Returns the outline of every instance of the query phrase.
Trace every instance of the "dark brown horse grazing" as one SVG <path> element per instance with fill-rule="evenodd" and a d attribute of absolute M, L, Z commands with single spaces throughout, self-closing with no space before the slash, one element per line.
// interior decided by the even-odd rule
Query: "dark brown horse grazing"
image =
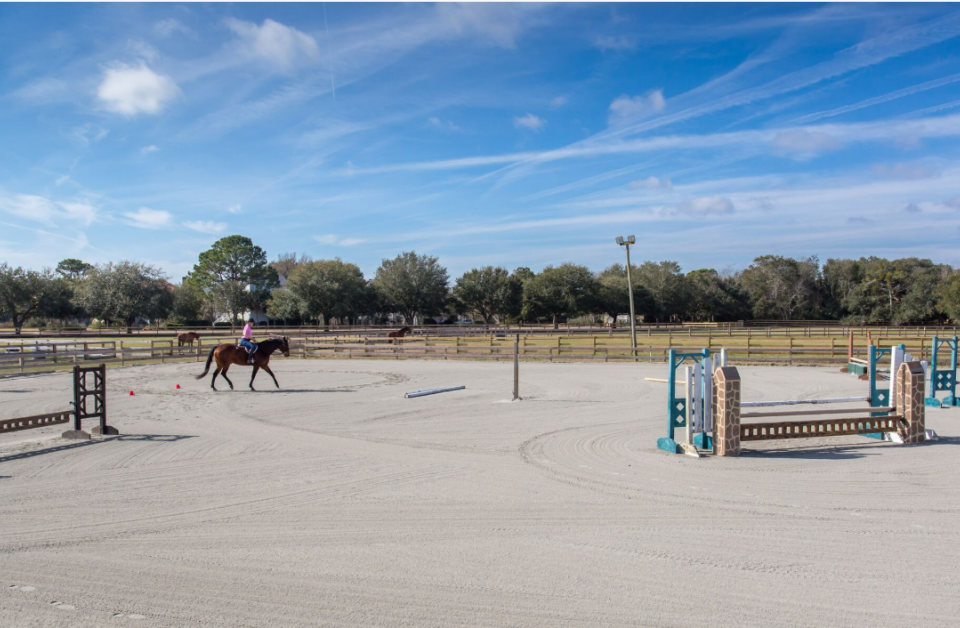
<path fill-rule="evenodd" d="M 186 345 L 193 346 L 194 342 L 200 340 L 200 334 L 196 332 L 186 332 L 177 335 L 178 342 L 178 346 L 182 346 Z"/>
<path fill-rule="evenodd" d="M 221 344 L 210 350 L 204 371 L 196 379 L 202 379 L 209 371 L 212 361 L 216 359 L 217 367 L 211 380 L 211 388 L 216 392 L 215 381 L 217 376 L 222 375 L 233 391 L 234 386 L 227 376 L 227 372 L 231 365 L 248 365 L 248 353 L 244 348 L 231 344 Z M 278 349 L 287 358 L 290 354 L 288 337 L 275 337 L 258 344 L 257 350 L 254 354 L 253 371 L 249 386 L 254 391 L 253 382 L 259 370 L 263 369 L 270 374 L 278 389 L 279 385 L 274 374 L 268 365 L 272 353 Z"/>
<path fill-rule="evenodd" d="M 412 330 L 412 327 L 406 326 L 396 331 L 390 332 L 386 335 L 391 339 L 389 342 L 393 343 L 395 338 L 398 344 L 402 344 L 402 340 L 406 334 Z"/>

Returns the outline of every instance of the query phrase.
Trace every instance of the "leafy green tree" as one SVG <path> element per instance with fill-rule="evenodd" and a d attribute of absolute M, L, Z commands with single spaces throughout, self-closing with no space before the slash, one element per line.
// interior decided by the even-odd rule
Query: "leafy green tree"
<path fill-rule="evenodd" d="M 738 283 L 734 278 L 721 276 L 715 269 L 701 269 L 687 273 L 687 314 L 691 320 L 703 322 L 732 321 L 746 318 L 749 314 L 749 306 L 746 296 L 740 291 Z"/>
<path fill-rule="evenodd" d="M 505 269 L 501 267 L 488 266 L 466 272 L 457 280 L 452 293 L 474 317 L 486 323 L 490 323 L 495 315 L 503 319 L 511 309 L 515 309 L 518 292 L 522 296 L 522 284 Z"/>
<path fill-rule="evenodd" d="M 597 310 L 612 318 L 612 326 L 616 328 L 617 318 L 621 315 L 630 315 L 630 293 L 627 281 L 626 266 L 615 264 L 600 272 L 597 276 L 598 285 Z M 654 311 L 654 304 L 650 294 L 640 282 L 635 273 L 631 273 L 635 315 L 641 319 L 646 315 Z"/>
<path fill-rule="evenodd" d="M 0 316 L 10 318 L 16 334 L 20 334 L 24 323 L 31 317 L 39 313 L 47 295 L 52 287 L 52 278 L 50 273 L 26 270 L 21 267 L 12 267 L 5 263 L 0 263 Z"/>
<path fill-rule="evenodd" d="M 75 298 L 75 291 L 76 281 L 71 281 L 60 276 L 49 274 L 44 297 L 38 315 L 48 319 L 56 320 L 63 324 L 67 319 L 82 316 L 82 309 L 78 307 Z"/>
<path fill-rule="evenodd" d="M 548 266 L 540 273 L 525 282 L 523 290 L 523 315 L 525 319 L 530 318 L 551 317 L 555 329 L 558 325 L 560 316 L 574 317 L 591 311 L 597 305 L 598 286 L 597 281 L 588 268 L 570 263 L 566 263 L 556 267 Z"/>
<path fill-rule="evenodd" d="M 821 286 L 820 290 L 822 297 L 821 311 L 824 318 L 835 319 L 840 319 L 850 314 L 849 306 L 854 292 L 858 287 L 861 281 L 861 264 L 856 260 L 830 258 L 821 268 Z"/>
<path fill-rule="evenodd" d="M 85 310 L 95 317 L 102 319 L 109 325 L 115 322 L 132 325 L 140 318 L 155 320 L 165 318 L 173 306 L 173 290 L 160 270 L 150 265 L 136 262 L 123 261 L 118 263 L 100 264 L 93 268 L 79 284 L 77 297 Z"/>
<path fill-rule="evenodd" d="M 266 253 L 249 238 L 238 235 L 232 235 L 220 239 L 208 250 L 200 254 L 198 263 L 194 267 L 192 274 L 195 280 L 215 303 L 231 316 L 231 325 L 235 326 L 238 317 L 244 310 L 266 303 L 271 290 L 279 285 L 277 271 L 268 264 Z"/>
<path fill-rule="evenodd" d="M 283 319 L 285 326 L 292 319 L 300 319 L 303 312 L 303 305 L 295 295 L 288 288 L 280 288 L 272 291 L 270 298 L 267 303 L 267 312 L 270 317 Z"/>
<path fill-rule="evenodd" d="M 912 321 L 929 320 L 936 317 L 941 278 L 945 269 L 926 259 L 910 258 L 891 260 L 875 257 L 859 259 L 860 281 L 850 292 L 845 303 L 853 319 L 864 322 L 874 322 L 889 321 L 895 324 Z"/>
<path fill-rule="evenodd" d="M 819 275 L 819 263 L 816 256 L 799 260 L 780 256 L 766 255 L 757 258 L 741 275 L 742 285 L 749 295 L 753 305 L 753 315 L 758 318 L 776 318 L 784 320 L 812 317 L 816 310 L 817 287 Z"/>
<path fill-rule="evenodd" d="M 288 279 L 298 267 L 312 261 L 310 257 L 304 254 L 298 255 L 295 253 L 281 253 L 274 262 L 271 262 L 271 266 L 276 270 L 279 276 Z"/>
<path fill-rule="evenodd" d="M 938 303 L 939 309 L 945 313 L 954 324 L 960 320 L 960 271 L 952 271 L 946 278 L 942 280 L 938 293 Z"/>
<path fill-rule="evenodd" d="M 75 258 L 69 258 L 61 261 L 56 268 L 56 273 L 63 278 L 71 281 L 81 278 L 88 272 L 93 269 L 93 265 L 87 263 Z"/>
<path fill-rule="evenodd" d="M 358 316 L 363 312 L 368 286 L 359 267 L 353 264 L 343 262 L 339 259 L 307 262 L 297 267 L 287 280 L 286 287 L 300 305 L 301 312 L 313 318 L 323 317 L 326 323 L 335 318 L 342 321 Z"/>
<path fill-rule="evenodd" d="M 402 314 L 408 323 L 412 323 L 419 317 L 432 315 L 443 311 L 446 307 L 448 287 L 448 275 L 446 269 L 438 263 L 438 258 L 426 255 L 418 255 L 413 251 L 402 253 L 392 260 L 384 259 L 377 271 L 373 282 L 381 294 L 381 298 Z"/>
<path fill-rule="evenodd" d="M 173 288 L 173 299 L 170 316 L 181 324 L 195 324 L 204 319 L 207 296 L 203 290 L 192 276 L 188 275 L 181 284 Z"/>
<path fill-rule="evenodd" d="M 637 281 L 644 287 L 651 297 L 654 307 L 651 313 L 658 322 L 662 322 L 680 318 L 685 312 L 688 289 L 686 280 L 678 263 L 671 261 L 655 262 L 647 261 L 640 265 L 636 272 Z"/>

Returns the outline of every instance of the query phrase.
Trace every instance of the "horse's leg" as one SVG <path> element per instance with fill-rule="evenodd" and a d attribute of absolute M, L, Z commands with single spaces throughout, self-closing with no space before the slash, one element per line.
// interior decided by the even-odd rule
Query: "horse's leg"
<path fill-rule="evenodd" d="M 272 378 L 275 384 L 278 389 L 280 388 L 276 378 L 274 374 L 270 368 L 265 363 L 262 367 Z"/>
<path fill-rule="evenodd" d="M 227 371 L 229 368 L 229 364 L 222 369 L 221 376 L 227 381 L 229 385 L 231 390 L 235 389 L 234 388 L 234 387 L 231 380 L 227 377 Z"/>
<path fill-rule="evenodd" d="M 251 391 L 255 391 L 253 384 L 254 379 L 260 368 L 260 366 L 256 364 L 253 365 L 253 370 L 249 385 L 249 387 Z"/>
<path fill-rule="evenodd" d="M 211 388 L 215 391 L 217 390 L 215 386 L 215 382 L 218 375 L 220 374 L 221 370 L 219 366 L 220 365 L 218 365 L 215 370 L 212 377 L 211 382 Z"/>

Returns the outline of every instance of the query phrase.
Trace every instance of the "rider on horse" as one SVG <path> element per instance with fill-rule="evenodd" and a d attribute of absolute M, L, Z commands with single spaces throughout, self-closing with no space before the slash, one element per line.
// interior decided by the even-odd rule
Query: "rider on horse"
<path fill-rule="evenodd" d="M 242 347 L 246 349 L 248 353 L 248 363 L 253 364 L 254 362 L 254 354 L 257 349 L 257 344 L 253 342 L 252 333 L 252 328 L 255 324 L 255 319 L 251 317 L 243 328 L 242 337 L 239 343 Z"/>

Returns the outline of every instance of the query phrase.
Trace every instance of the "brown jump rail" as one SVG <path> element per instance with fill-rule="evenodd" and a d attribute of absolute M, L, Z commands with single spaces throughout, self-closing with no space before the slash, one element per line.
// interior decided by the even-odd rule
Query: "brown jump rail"
<path fill-rule="evenodd" d="M 45 426 L 65 423 L 69 423 L 73 414 L 73 410 L 66 410 L 64 411 L 5 420 L 0 421 L 0 434 L 4 433 L 36 428 Z"/>
<path fill-rule="evenodd" d="M 898 424 L 904 417 L 897 415 L 871 418 L 846 418 L 765 423 L 740 424 L 740 441 L 752 441 L 850 435 L 859 435 L 886 432 L 896 432 Z"/>

